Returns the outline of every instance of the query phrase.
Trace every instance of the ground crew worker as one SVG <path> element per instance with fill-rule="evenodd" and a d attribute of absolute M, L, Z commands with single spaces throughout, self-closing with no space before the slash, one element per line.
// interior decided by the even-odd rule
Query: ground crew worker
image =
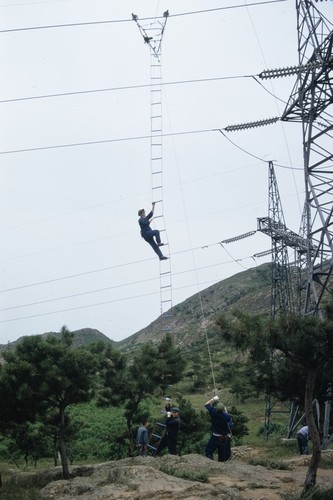
<path fill-rule="evenodd" d="M 214 398 L 208 401 L 205 405 L 205 407 L 208 411 L 210 415 L 212 427 L 212 433 L 205 449 L 205 456 L 213 460 L 214 459 L 213 454 L 217 448 L 218 452 L 218 461 L 223 462 L 229 460 L 231 457 L 231 437 L 232 417 L 228 413 L 223 403 L 219 402 L 218 396 L 214 396 Z"/>
<path fill-rule="evenodd" d="M 137 446 L 139 450 L 139 455 L 141 456 L 145 456 L 147 455 L 148 443 L 148 420 L 144 419 L 141 426 L 139 428 L 137 432 L 136 441 Z"/>
<path fill-rule="evenodd" d="M 176 407 L 172 407 L 171 412 L 167 412 L 167 415 L 165 431 L 159 443 L 156 451 L 156 455 L 166 447 L 168 447 L 168 453 L 172 455 L 176 455 L 177 439 L 180 425 L 180 421 L 179 414 L 180 410 Z"/>
<path fill-rule="evenodd" d="M 309 433 L 309 429 L 308 426 L 304 426 L 298 431 L 297 436 L 297 441 L 300 455 L 306 455 L 309 453 L 308 448 L 308 441 L 310 437 Z"/>

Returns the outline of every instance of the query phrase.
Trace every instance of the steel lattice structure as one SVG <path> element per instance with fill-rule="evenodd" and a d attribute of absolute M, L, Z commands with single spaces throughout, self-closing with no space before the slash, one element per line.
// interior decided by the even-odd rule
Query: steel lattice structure
<path fill-rule="evenodd" d="M 303 309 L 303 313 L 321 315 L 321 300 L 328 286 L 333 269 L 333 223 L 332 219 L 333 205 L 333 155 L 332 151 L 333 121 L 332 111 L 333 99 L 333 77 L 332 70 L 333 62 L 332 49 L 333 39 L 332 24 L 318 10 L 311 0 L 296 0 L 299 62 L 300 68 L 308 67 L 308 71 L 300 71 L 285 110 L 281 118 L 285 121 L 293 121 L 302 123 L 305 188 L 305 210 L 304 214 L 306 231 L 307 248 L 306 259 L 307 279 Z"/>
<path fill-rule="evenodd" d="M 262 232 L 270 236 L 272 247 L 272 283 L 271 306 L 271 317 L 275 319 L 276 315 L 294 312 L 294 304 L 288 253 L 288 247 L 297 248 L 301 246 L 306 247 L 306 242 L 295 233 L 289 230 L 286 226 L 274 168 L 272 160 L 269 163 L 269 196 L 268 217 L 258 218 L 257 221 L 258 231 Z"/>

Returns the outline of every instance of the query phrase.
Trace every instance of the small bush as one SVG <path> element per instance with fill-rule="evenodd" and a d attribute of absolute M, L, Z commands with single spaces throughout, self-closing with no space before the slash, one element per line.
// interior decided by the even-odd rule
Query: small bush
<path fill-rule="evenodd" d="M 327 489 L 323 489 L 318 487 L 314 487 L 314 488 L 305 493 L 304 492 L 300 493 L 282 493 L 282 498 L 285 500 L 332 500 L 333 496 L 333 488 Z"/>
<path fill-rule="evenodd" d="M 175 477 L 192 481 L 196 481 L 204 483 L 208 483 L 208 473 L 204 471 L 185 470 L 179 469 L 175 467 L 166 465 L 166 466 L 159 467 L 161 471 L 166 474 L 171 475 Z"/>
<path fill-rule="evenodd" d="M 278 460 L 266 459 L 251 458 L 249 461 L 249 464 L 254 465 L 260 465 L 269 469 L 280 470 L 290 470 L 290 466 L 286 462 Z"/>
<path fill-rule="evenodd" d="M 11 485 L 4 483 L 0 491 L 0 499 L 3 500 L 42 500 L 42 497 L 38 489 L 32 488 L 22 488 L 15 485 Z"/>

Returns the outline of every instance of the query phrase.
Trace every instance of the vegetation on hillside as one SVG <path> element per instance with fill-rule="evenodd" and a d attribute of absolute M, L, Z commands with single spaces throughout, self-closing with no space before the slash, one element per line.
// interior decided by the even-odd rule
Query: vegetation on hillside
<path fill-rule="evenodd" d="M 324 432 L 322 419 L 317 425 L 313 408 L 313 400 L 317 400 L 321 409 L 320 414 L 325 415 L 325 403 L 327 399 L 327 390 L 331 385 L 333 377 L 333 308 L 330 304 L 326 309 L 326 318 L 322 320 L 314 316 L 298 316 L 286 315 L 274 320 L 270 320 L 260 315 L 255 316 L 238 312 L 235 316 L 234 321 L 230 321 L 221 315 L 218 321 L 223 338 L 246 356 L 244 361 L 242 370 L 247 372 L 254 387 L 260 392 L 275 396 L 280 400 L 293 400 L 304 401 L 304 407 L 306 423 L 309 427 L 313 450 L 305 482 L 305 492 L 315 487 L 317 471 L 321 455 L 321 438 Z"/>
<path fill-rule="evenodd" d="M 171 395 L 181 409 L 181 431 L 178 443 L 180 454 L 196 452 L 202 454 L 209 433 L 210 421 L 202 405 L 216 388 L 235 420 L 233 443 L 237 446 L 250 432 L 247 442 L 258 438 L 264 417 L 264 395 L 269 394 L 276 396 L 279 401 L 297 400 L 305 411 L 313 436 L 312 444 L 314 452 L 306 483 L 306 489 L 314 488 L 316 480 L 316 470 L 320 457 L 320 441 L 321 435 L 317 435 L 312 413 L 312 400 L 316 397 L 322 406 L 326 398 L 326 391 L 332 378 L 332 346 L 333 316 L 331 308 L 327 307 L 327 317 L 324 322 L 311 318 L 286 317 L 272 322 L 264 309 L 259 316 L 232 309 L 215 321 L 218 301 L 214 297 L 217 289 L 210 287 L 204 303 L 214 311 L 207 325 L 205 339 L 198 333 L 201 329 L 189 320 L 187 328 L 194 335 L 179 347 L 177 335 L 156 336 L 157 342 L 140 343 L 140 336 L 118 350 L 109 342 L 91 342 L 95 336 L 89 336 L 89 342 L 78 346 L 74 335 L 65 328 L 57 335 L 23 337 L 13 348 L 3 352 L 4 361 L 0 366 L 0 395 L 2 402 L 0 409 L 0 460 L 29 464 L 52 458 L 56 465 L 60 457 L 64 478 L 69 477 L 68 463 L 94 461 L 116 460 L 135 454 L 135 433 L 142 420 L 148 417 L 151 431 L 155 421 L 161 418 L 162 398 Z M 225 285 L 238 305 L 259 293 L 252 271 L 244 282 L 231 281 Z M 283 433 L 283 424 L 274 426 L 276 435 Z M 247 407 L 247 416 L 237 406 Z M 189 310 L 196 310 L 194 301 Z M 187 303 L 183 312 L 186 317 Z M 249 412 L 252 420 L 246 419 Z"/>

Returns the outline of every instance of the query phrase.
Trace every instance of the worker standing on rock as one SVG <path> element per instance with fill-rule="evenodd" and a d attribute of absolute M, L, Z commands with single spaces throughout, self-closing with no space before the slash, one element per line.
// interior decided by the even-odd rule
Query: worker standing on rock
<path fill-rule="evenodd" d="M 212 433 L 208 443 L 207 444 L 205 450 L 205 456 L 213 460 L 213 454 L 217 448 L 218 452 L 218 461 L 223 462 L 231 459 L 231 437 L 232 417 L 228 413 L 223 403 L 219 402 L 218 396 L 213 396 L 215 397 L 205 403 L 205 407 L 208 411 L 210 415 L 212 427 Z"/>

